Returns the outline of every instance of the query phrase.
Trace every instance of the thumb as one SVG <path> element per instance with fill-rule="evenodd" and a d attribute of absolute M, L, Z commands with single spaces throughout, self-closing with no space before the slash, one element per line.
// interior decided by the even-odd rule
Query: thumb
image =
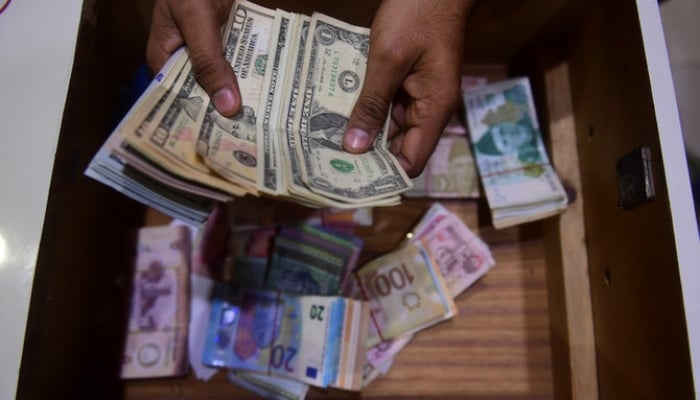
<path fill-rule="evenodd" d="M 210 52 L 196 48 L 190 48 L 190 54 L 193 66 L 194 73 L 198 82 L 210 96 L 216 108 L 222 115 L 230 117 L 239 112 L 241 103 L 239 91 L 236 79 L 232 68 L 223 55 L 221 51 L 217 52 Z"/>
<path fill-rule="evenodd" d="M 183 11 L 174 15 L 176 22 L 181 29 L 190 54 L 194 73 L 198 82 L 210 96 L 218 111 L 225 116 L 234 116 L 240 109 L 241 102 L 238 85 L 232 67 L 226 60 L 224 56 L 222 42 L 219 29 L 220 23 L 217 9 L 210 6 L 203 6 L 197 1 L 186 1 L 180 3 Z"/>
<path fill-rule="evenodd" d="M 400 65 L 391 62 L 385 57 L 373 53 L 371 46 L 369 55 L 365 79 L 362 89 L 351 114 L 343 140 L 343 148 L 350 153 L 363 153 L 369 148 L 384 125 L 386 121 L 391 103 L 404 78 L 406 73 Z"/>

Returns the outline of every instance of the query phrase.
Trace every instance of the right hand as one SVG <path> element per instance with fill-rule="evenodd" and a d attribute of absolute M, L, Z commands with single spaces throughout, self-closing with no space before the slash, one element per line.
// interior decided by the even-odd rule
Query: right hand
<path fill-rule="evenodd" d="M 175 51 L 185 44 L 189 51 L 196 79 L 211 97 L 218 111 L 225 116 L 232 116 L 239 112 L 241 107 L 240 91 L 232 68 L 223 55 L 220 29 L 227 19 L 234 0 L 155 0 L 152 23 L 147 46 L 147 62 L 152 71 L 158 71 Z"/>

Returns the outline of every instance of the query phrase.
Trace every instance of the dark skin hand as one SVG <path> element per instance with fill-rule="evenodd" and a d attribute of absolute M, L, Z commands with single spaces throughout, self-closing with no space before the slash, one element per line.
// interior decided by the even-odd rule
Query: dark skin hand
<path fill-rule="evenodd" d="M 363 88 L 351 115 L 343 142 L 344 150 L 353 153 L 361 153 L 367 150 L 382 127 L 391 106 L 391 123 L 388 135 L 392 141 L 390 149 L 410 177 L 414 177 L 420 174 L 433 151 L 444 128 L 459 102 L 464 29 L 473 0 L 384 0 L 376 13 L 371 29 L 369 58 Z M 198 82 L 211 96 L 218 111 L 227 116 L 235 115 L 241 108 L 240 95 L 233 70 L 224 58 L 219 28 L 225 23 L 233 0 L 156 0 L 147 51 L 147 62 L 154 72 L 159 70 L 173 52 L 185 44 L 189 49 Z"/>

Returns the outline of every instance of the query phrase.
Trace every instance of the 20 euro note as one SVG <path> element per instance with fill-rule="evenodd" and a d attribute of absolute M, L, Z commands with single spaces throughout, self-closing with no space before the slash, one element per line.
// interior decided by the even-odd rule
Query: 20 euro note
<path fill-rule="evenodd" d="M 368 307 L 364 302 L 336 297 L 302 296 L 273 292 L 242 290 L 232 291 L 221 287 L 214 297 L 208 335 L 203 358 L 205 364 L 292 378 L 311 385 L 322 387 L 332 386 L 350 390 L 361 389 L 362 368 L 364 361 L 364 341 L 368 327 Z"/>

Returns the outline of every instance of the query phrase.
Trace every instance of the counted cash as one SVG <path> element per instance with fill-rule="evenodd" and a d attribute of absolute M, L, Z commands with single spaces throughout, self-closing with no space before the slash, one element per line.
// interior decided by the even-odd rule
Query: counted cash
<path fill-rule="evenodd" d="M 400 194 L 410 189 L 412 183 L 386 145 L 386 125 L 368 152 L 358 155 L 345 152 L 342 147 L 342 138 L 350 115 L 363 84 L 369 45 L 369 29 L 350 25 L 318 13 L 311 17 L 263 7 L 244 0 L 234 2 L 222 35 L 223 54 L 235 72 L 242 100 L 241 112 L 231 118 L 225 117 L 217 111 L 211 98 L 196 81 L 192 62 L 186 50 L 177 52 L 115 130 L 123 145 L 107 147 L 95 159 L 87 174 L 118 189 L 133 185 L 134 179 L 125 176 L 124 168 L 98 168 L 108 154 L 118 155 L 119 160 L 161 184 L 208 198 L 261 193 L 316 207 L 355 208 L 361 206 L 388 206 L 400 203 Z M 165 201 L 147 193 L 132 197 L 177 217 L 198 212 L 177 199 L 177 207 L 155 204 Z M 201 191 L 197 185 L 207 186 Z"/>

